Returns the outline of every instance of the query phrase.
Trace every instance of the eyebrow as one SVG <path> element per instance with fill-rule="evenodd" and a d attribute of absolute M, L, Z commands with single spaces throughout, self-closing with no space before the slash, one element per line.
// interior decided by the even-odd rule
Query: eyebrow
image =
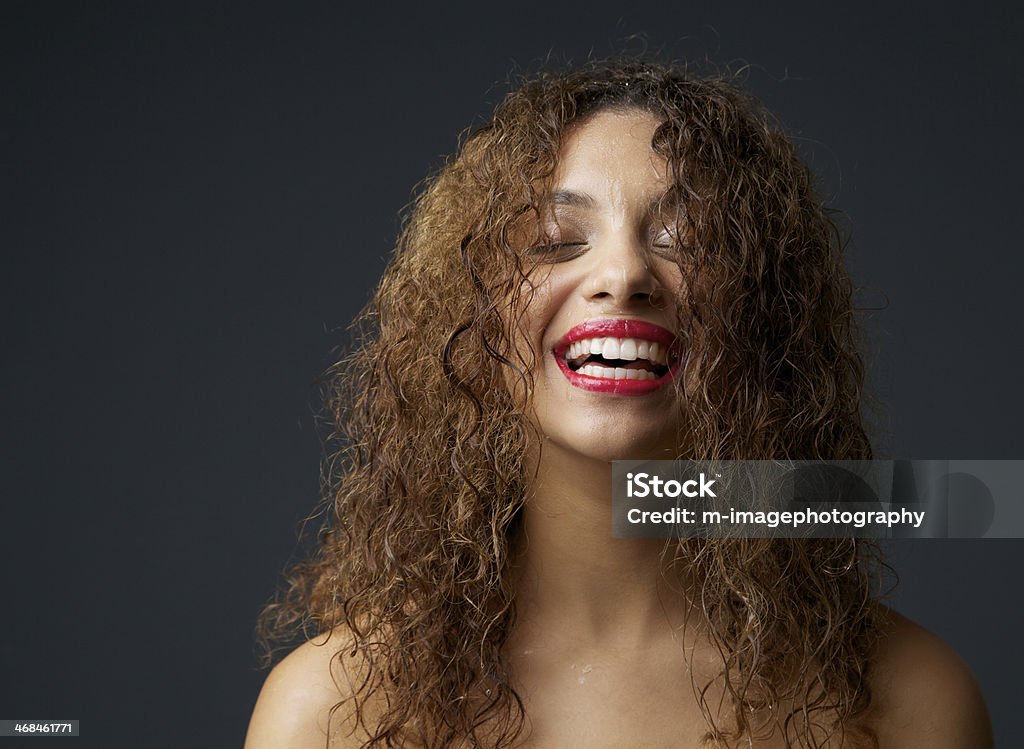
<path fill-rule="evenodd" d="M 595 206 L 595 200 L 590 194 L 567 190 L 560 190 L 555 192 L 551 196 L 550 201 L 552 205 L 563 205 L 573 207 L 591 209 Z"/>
<path fill-rule="evenodd" d="M 566 206 L 584 209 L 593 210 L 596 205 L 596 201 L 590 194 L 571 190 L 557 190 L 550 195 L 550 205 L 557 206 Z M 657 207 L 669 208 L 675 205 L 675 200 L 669 199 L 666 203 L 666 195 L 661 195 L 649 201 L 648 211 L 652 213 Z"/>

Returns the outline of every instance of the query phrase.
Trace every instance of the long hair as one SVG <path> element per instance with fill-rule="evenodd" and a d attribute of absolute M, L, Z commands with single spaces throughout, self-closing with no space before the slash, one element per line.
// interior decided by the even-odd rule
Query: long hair
<path fill-rule="evenodd" d="M 872 456 L 859 413 L 863 373 L 856 347 L 850 284 L 841 266 L 842 242 L 789 138 L 760 105 L 725 78 L 697 76 L 670 64 L 640 60 L 595 61 L 568 73 L 542 73 L 524 81 L 500 103 L 490 121 L 464 137 L 457 154 L 421 188 L 379 288 L 357 322 L 355 344 L 324 378 L 332 445 L 324 470 L 328 519 L 314 556 L 288 570 L 286 587 L 260 618 L 264 642 L 299 632 L 345 630 L 347 670 L 358 674 L 342 707 L 361 723 L 369 746 L 513 746 L 526 717 L 502 651 L 516 618 L 511 562 L 520 513 L 529 489 L 528 456 L 540 438 L 517 391 L 531 392 L 531 353 L 517 350 L 512 329 L 530 302 L 529 263 L 523 256 L 523 226 L 536 226 L 561 145 L 570 130 L 601 109 L 641 109 L 661 119 L 651 147 L 668 161 L 685 295 L 678 306 L 683 368 L 696 386 L 676 389 L 685 427 L 679 456 L 700 459 L 864 459 Z M 817 747 L 844 737 L 874 741 L 858 721 L 871 701 L 866 679 L 876 627 L 867 561 L 871 547 L 855 539 L 677 541 L 670 552 L 697 582 L 700 611 L 722 660 L 715 683 L 694 684 L 713 744 L 728 745 L 764 730 L 781 730 L 788 745 Z M 712 707 L 708 696 L 715 685 L 727 696 L 727 716 Z"/>

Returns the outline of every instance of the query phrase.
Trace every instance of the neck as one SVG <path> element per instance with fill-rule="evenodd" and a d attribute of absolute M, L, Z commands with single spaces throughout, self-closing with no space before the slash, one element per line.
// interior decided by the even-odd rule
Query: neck
<path fill-rule="evenodd" d="M 523 520 L 517 544 L 519 617 L 525 627 L 549 633 L 558 632 L 578 643 L 589 643 L 606 647 L 638 648 L 669 635 L 684 622 L 687 605 L 677 577 L 662 560 L 665 541 L 657 539 L 616 539 L 611 534 L 611 463 L 568 452 L 548 441 L 537 462 L 537 476 L 523 512 Z"/>

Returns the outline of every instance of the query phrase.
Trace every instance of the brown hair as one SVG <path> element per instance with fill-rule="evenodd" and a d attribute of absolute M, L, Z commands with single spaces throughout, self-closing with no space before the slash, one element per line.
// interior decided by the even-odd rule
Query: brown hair
<path fill-rule="evenodd" d="M 539 437 L 520 401 L 509 394 L 508 375 L 530 392 L 531 355 L 517 350 L 507 322 L 529 306 L 529 269 L 516 239 L 525 218 L 537 217 L 567 131 L 598 110 L 639 108 L 663 119 L 651 145 L 670 165 L 673 195 L 687 296 L 679 304 L 684 370 L 696 374 L 696 389 L 676 387 L 685 416 L 679 456 L 706 459 L 863 459 L 872 456 L 859 413 L 863 369 L 855 345 L 850 285 L 842 268 L 837 232 L 790 140 L 758 104 L 724 78 L 695 76 L 671 64 L 638 60 L 595 61 L 569 73 L 542 73 L 522 82 L 497 108 L 492 120 L 465 137 L 457 155 L 421 189 L 377 292 L 360 318 L 354 349 L 327 373 L 327 404 L 334 448 L 325 464 L 328 521 L 314 557 L 290 569 L 286 589 L 260 618 L 265 642 L 308 627 L 323 633 L 344 625 L 354 645 L 337 657 L 362 656 L 349 707 L 370 737 L 365 746 L 511 746 L 523 728 L 524 712 L 501 651 L 515 620 L 515 592 L 510 573 L 512 542 L 529 483 L 526 456 Z M 831 733 L 873 739 L 857 722 L 871 700 L 865 679 L 875 627 L 864 542 L 851 539 L 676 541 L 670 554 L 700 582 L 698 602 L 723 662 L 718 681 L 732 702 L 727 726 L 704 699 L 712 685 L 695 685 L 713 741 L 726 744 L 759 731 L 753 717 L 769 709 L 790 746 L 822 746 Z M 369 714 L 371 696 L 383 706 Z"/>

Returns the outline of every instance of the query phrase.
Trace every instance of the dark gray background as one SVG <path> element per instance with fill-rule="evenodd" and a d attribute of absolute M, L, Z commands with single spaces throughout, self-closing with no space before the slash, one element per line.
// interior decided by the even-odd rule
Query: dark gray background
<path fill-rule="evenodd" d="M 0 11 L 3 94 L 2 348 L 3 508 L 0 718 L 79 718 L 82 747 L 239 746 L 263 675 L 254 669 L 252 624 L 295 546 L 298 523 L 317 502 L 319 448 L 312 421 L 318 394 L 312 384 L 381 271 L 412 188 L 500 98 L 513 63 L 531 70 L 546 56 L 573 59 L 641 45 L 621 40 L 636 32 L 671 56 L 750 66 L 746 79 L 798 139 L 852 236 L 849 266 L 870 314 L 871 360 L 883 452 L 909 458 L 1021 458 L 1020 336 L 1022 67 L 1014 42 L 1024 37 L 1019 4 L 945 4 L 591 3 L 568 7 L 523 3 L 434 8 L 375 3 L 353 12 L 334 4 L 287 6 L 6 2 Z M 905 541 L 891 550 L 902 579 L 895 606 L 950 641 L 973 667 L 985 690 L 1002 746 L 1013 745 L 1023 730 L 1019 709 L 1022 542 Z"/>

